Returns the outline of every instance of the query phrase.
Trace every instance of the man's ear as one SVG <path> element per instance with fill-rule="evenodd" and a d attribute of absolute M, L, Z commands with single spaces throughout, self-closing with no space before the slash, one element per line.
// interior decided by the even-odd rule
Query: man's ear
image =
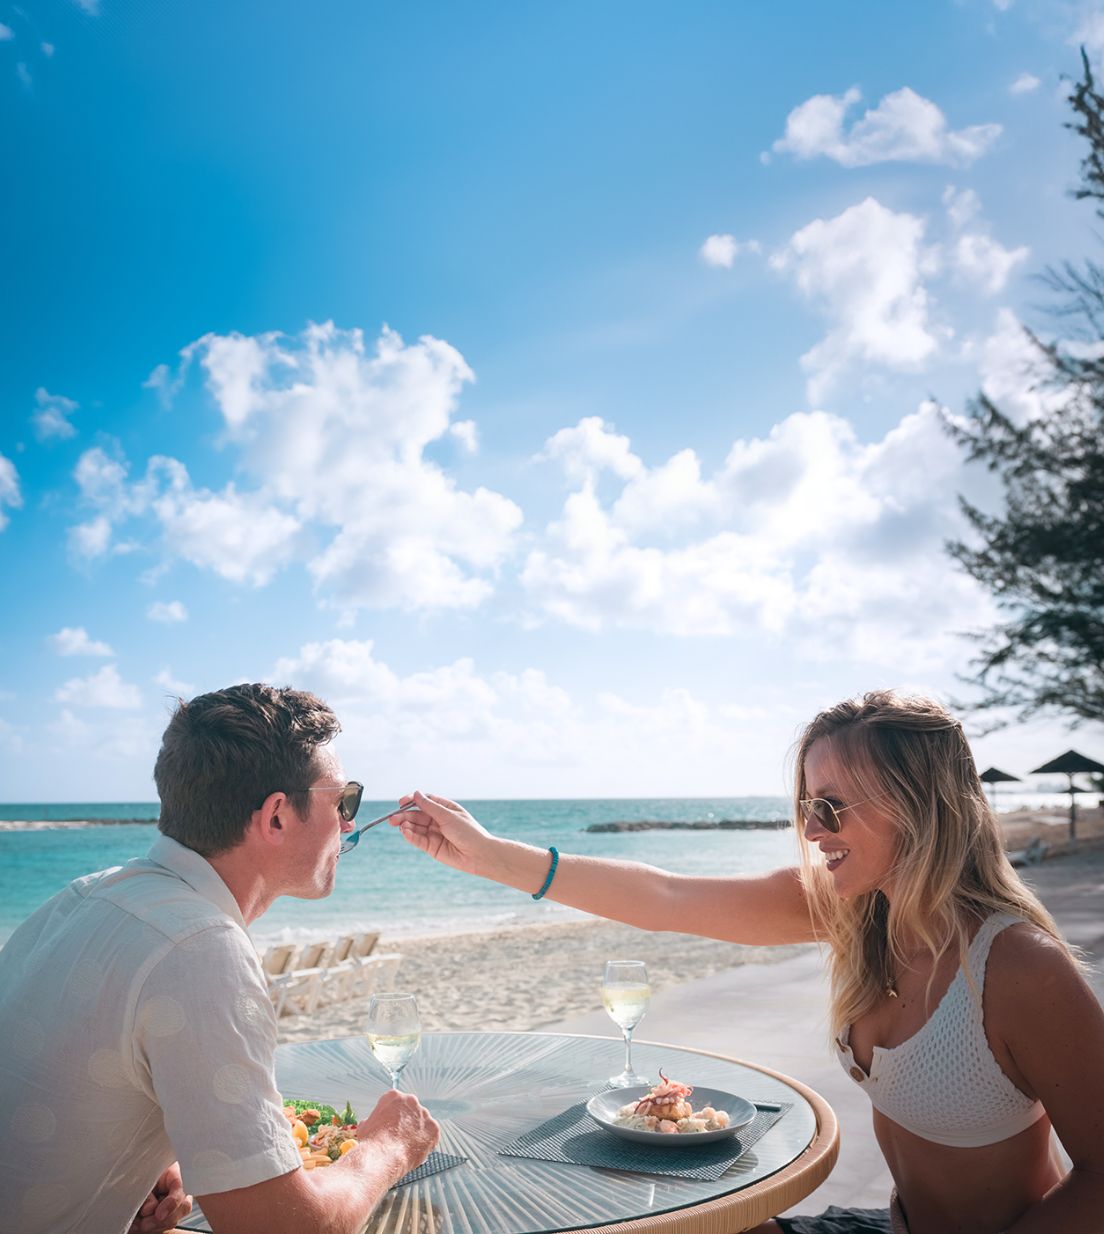
<path fill-rule="evenodd" d="M 276 792 L 269 795 L 258 809 L 252 814 L 248 831 L 264 844 L 278 846 L 283 845 L 290 809 L 290 804 L 286 794 L 282 792 Z"/>

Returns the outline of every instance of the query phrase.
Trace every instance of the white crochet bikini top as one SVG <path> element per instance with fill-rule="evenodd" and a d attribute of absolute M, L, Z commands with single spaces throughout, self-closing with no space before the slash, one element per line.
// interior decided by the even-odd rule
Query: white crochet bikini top
<path fill-rule="evenodd" d="M 961 966 L 931 1017 L 913 1036 L 894 1048 L 874 1047 L 869 1076 L 857 1065 L 849 1045 L 850 1025 L 835 1044 L 841 1065 L 865 1091 L 879 1112 L 917 1136 L 946 1146 L 973 1147 L 999 1142 L 1028 1128 L 1045 1112 L 1041 1103 L 1028 1098 L 1007 1077 L 992 1054 L 984 1030 L 980 995 L 984 988 L 986 964 L 992 941 L 1002 930 L 1022 920 L 1009 914 L 995 914 L 982 923 L 968 949 L 967 962 L 979 996 L 973 997 Z"/>

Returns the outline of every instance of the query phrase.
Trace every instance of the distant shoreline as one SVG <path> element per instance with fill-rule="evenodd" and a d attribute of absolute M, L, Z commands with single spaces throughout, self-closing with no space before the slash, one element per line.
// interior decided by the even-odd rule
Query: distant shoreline
<path fill-rule="evenodd" d="M 0 820 L 0 831 L 9 831 L 65 829 L 75 829 L 111 825 L 156 825 L 159 820 L 156 816 L 147 818 L 113 818 L 77 819 L 17 820 Z"/>

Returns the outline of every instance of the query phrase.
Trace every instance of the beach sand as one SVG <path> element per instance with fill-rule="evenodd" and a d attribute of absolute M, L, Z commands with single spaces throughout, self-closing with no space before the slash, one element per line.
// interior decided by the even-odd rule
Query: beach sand
<path fill-rule="evenodd" d="M 653 993 L 743 964 L 769 964 L 797 953 L 803 947 L 743 947 L 725 942 L 669 933 L 657 934 L 606 921 L 587 921 L 403 941 L 391 946 L 384 937 L 375 950 L 400 953 L 403 959 L 394 988 L 415 993 L 425 1030 L 536 1030 L 600 1006 L 601 972 L 606 959 L 637 959 L 647 962 Z M 368 1000 L 361 998 L 319 1009 L 313 1016 L 281 1019 L 279 1041 L 286 1042 L 363 1033 Z"/>
<path fill-rule="evenodd" d="M 674 933 L 650 933 L 613 922 L 587 921 L 420 939 L 387 940 L 385 923 L 377 952 L 397 952 L 403 957 L 395 988 L 416 993 L 425 1030 L 538 1030 L 601 1008 L 599 989 L 603 964 L 608 959 L 640 959 L 647 963 L 654 995 L 742 965 L 771 965 L 812 949 L 807 946 L 749 947 Z M 1104 846 L 1104 812 L 1097 808 L 1078 812 L 1079 853 L 1067 853 L 1067 828 L 1055 822 L 1066 817 L 1061 811 L 1036 811 L 1002 816 L 1008 851 L 1025 848 L 1037 834 L 1049 844 L 1049 859 L 1027 871 L 1028 880 L 1056 891 L 1076 877 L 1089 854 Z M 282 1018 L 278 1040 L 284 1042 L 361 1034 L 368 1001 L 362 998 L 321 1008 L 313 1015 Z"/>

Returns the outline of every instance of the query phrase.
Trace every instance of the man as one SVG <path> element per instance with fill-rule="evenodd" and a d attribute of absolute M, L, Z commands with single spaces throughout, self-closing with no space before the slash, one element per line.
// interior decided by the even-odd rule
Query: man
<path fill-rule="evenodd" d="M 188 1213 L 194 1192 L 217 1234 L 358 1233 L 387 1189 L 426 1158 L 439 1128 L 413 1096 L 390 1091 L 357 1129 L 358 1145 L 330 1169 L 304 1171 L 274 1081 L 276 1022 L 257 954 L 245 929 L 280 895 L 320 899 L 332 891 L 342 833 L 350 831 L 360 796 L 328 744 L 340 727 L 330 708 L 309 693 L 243 684 L 180 703 L 166 730 L 154 773 L 161 804 L 160 835 L 145 859 L 78 879 L 24 922 L 0 953 L 0 1101 L 7 1149 L 0 1155 L 0 1226 L 32 1234 L 147 1234 L 171 1228 Z"/>

